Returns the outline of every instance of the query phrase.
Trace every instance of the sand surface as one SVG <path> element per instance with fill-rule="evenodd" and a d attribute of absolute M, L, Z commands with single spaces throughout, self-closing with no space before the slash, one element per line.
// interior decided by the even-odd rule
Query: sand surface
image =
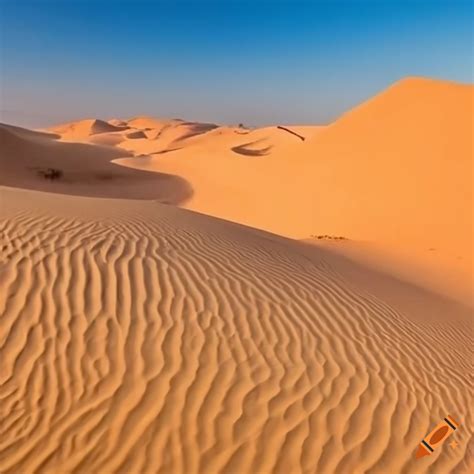
<path fill-rule="evenodd" d="M 325 127 L 289 125 L 251 128 L 145 117 L 83 120 L 36 132 L 0 123 L 0 472 L 11 473 L 329 473 L 466 473 L 474 470 L 472 287 L 472 87 L 414 78 L 402 81 Z M 462 424 L 454 436 L 459 446 L 445 444 L 429 456 L 416 460 L 415 453 L 422 438 L 449 413 Z M 50 169 L 62 171 L 59 179 L 44 178 Z"/>
<path fill-rule="evenodd" d="M 431 323 L 410 317 L 348 280 L 332 264 L 330 254 L 273 235 L 155 203 L 80 198 L 2 189 L 0 196 L 2 208 L 1 232 L 2 263 L 0 305 L 2 320 L 0 339 L 2 432 L 0 458 L 3 472 L 390 472 L 468 472 L 473 460 L 468 450 L 473 424 L 472 411 L 469 321 L 458 306 Z M 419 461 L 414 459 L 414 449 L 432 425 L 449 412 L 462 418 L 458 450 L 444 449 Z"/>
<path fill-rule="evenodd" d="M 121 164 L 145 170 L 177 174 L 192 184 L 194 194 L 181 205 L 187 208 L 298 239 L 305 239 L 319 235 L 341 236 L 356 241 L 368 241 L 387 248 L 389 254 L 400 252 L 399 259 L 412 259 L 428 278 L 416 272 L 427 288 L 442 291 L 472 305 L 473 279 L 473 166 L 473 119 L 474 87 L 418 78 L 410 78 L 397 83 L 326 127 L 288 127 L 304 137 L 304 141 L 286 131 L 273 127 L 248 131 L 221 129 L 197 136 L 184 144 L 177 143 L 158 153 L 142 145 L 146 156 L 128 157 L 116 161 Z M 120 145 L 133 152 L 139 144 L 134 141 L 133 145 Z M 444 275 L 435 282 L 431 274 Z"/>
<path fill-rule="evenodd" d="M 1 146 L 0 163 L 1 174 L 0 184 L 67 194 L 88 196 L 141 199 L 154 199 L 173 204 L 178 204 L 192 196 L 192 188 L 186 180 L 175 175 L 160 173 L 149 173 L 115 165 L 112 160 L 129 155 L 124 149 L 88 143 L 60 141 L 58 135 L 31 131 L 3 124 L 0 124 L 0 142 Z M 41 173 L 49 169 L 58 169 L 64 174 L 60 179 L 53 181 L 44 178 Z"/>

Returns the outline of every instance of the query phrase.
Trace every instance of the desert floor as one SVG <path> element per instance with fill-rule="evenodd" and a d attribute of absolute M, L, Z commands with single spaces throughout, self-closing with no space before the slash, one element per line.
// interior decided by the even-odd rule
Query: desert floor
<path fill-rule="evenodd" d="M 0 471 L 7 473 L 356 473 L 468 473 L 474 469 L 472 364 L 473 352 L 472 184 L 473 87 L 412 77 L 399 82 L 327 126 L 277 126 L 253 129 L 171 119 L 87 119 L 36 131 L 0 124 Z M 427 433 L 449 413 L 461 423 L 459 429 L 430 455 L 415 460 L 416 448 Z"/>

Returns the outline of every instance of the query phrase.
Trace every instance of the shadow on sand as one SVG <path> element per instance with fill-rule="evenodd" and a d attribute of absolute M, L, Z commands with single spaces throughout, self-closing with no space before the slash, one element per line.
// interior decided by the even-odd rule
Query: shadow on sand
<path fill-rule="evenodd" d="M 246 156 L 263 156 L 268 155 L 273 146 L 269 146 L 259 149 L 247 148 L 260 142 L 260 140 L 256 141 L 250 142 L 237 146 L 230 148 L 235 153 L 240 154 Z"/>

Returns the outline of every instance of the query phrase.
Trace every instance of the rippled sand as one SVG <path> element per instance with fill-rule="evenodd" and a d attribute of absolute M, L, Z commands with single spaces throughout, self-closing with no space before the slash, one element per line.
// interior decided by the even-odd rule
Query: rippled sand
<path fill-rule="evenodd" d="M 430 323 L 408 317 L 378 294 L 371 294 L 348 278 L 325 251 L 249 228 L 156 203 L 76 197 L 0 188 L 0 466 L 3 473 L 187 473 L 414 473 L 470 472 L 473 468 L 472 443 L 472 327 L 463 310 L 454 303 L 442 318 Z M 461 421 L 455 450 L 446 444 L 431 455 L 415 461 L 416 447 L 428 431 L 448 413 Z"/>

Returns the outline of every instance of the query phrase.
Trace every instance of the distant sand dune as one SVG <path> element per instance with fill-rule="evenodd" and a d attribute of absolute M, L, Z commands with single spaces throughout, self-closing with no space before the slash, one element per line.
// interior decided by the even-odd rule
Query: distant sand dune
<path fill-rule="evenodd" d="M 134 128 L 143 129 L 160 129 L 167 125 L 174 124 L 178 124 L 184 121 L 177 119 L 164 119 L 156 118 L 145 116 L 139 116 L 141 117 L 136 117 L 126 120 L 127 125 Z"/>
<path fill-rule="evenodd" d="M 32 130 L 24 128 L 3 123 L 0 123 L 0 130 L 2 134 L 0 137 L 1 140 L 2 150 L 5 145 L 5 140 L 8 140 L 5 131 L 8 130 L 9 134 L 19 137 L 26 138 L 31 140 L 48 138 L 53 139 L 61 138 L 59 134 L 47 131 Z"/>
<path fill-rule="evenodd" d="M 4 473 L 51 472 L 267 473 L 401 472 L 434 473 L 472 472 L 472 338 L 470 322 L 449 314 L 431 325 L 409 319 L 376 296 L 360 291 L 333 267 L 328 254 L 270 234 L 178 209 L 145 202 L 78 198 L 0 188 L 0 259 L 1 263 L 0 324 L 0 464 Z M 460 444 L 455 450 L 445 445 L 430 456 L 415 461 L 416 446 L 433 425 L 449 413 L 463 422 L 456 437 Z"/>
<path fill-rule="evenodd" d="M 126 136 L 126 138 L 132 139 L 136 139 L 147 138 L 146 132 L 139 130 L 128 133 Z"/>
<path fill-rule="evenodd" d="M 175 119 L 169 120 L 163 119 L 163 120 L 147 117 L 139 117 L 128 121 L 127 124 L 133 131 L 126 135 L 125 140 L 120 143 L 120 147 L 136 154 L 147 154 L 160 153 L 192 143 L 201 136 L 220 127 L 214 124 L 191 122 Z M 126 140 L 132 138 L 134 140 Z"/>
<path fill-rule="evenodd" d="M 128 125 L 126 121 L 119 119 L 115 118 L 107 121 L 110 124 L 117 127 L 127 127 Z"/>
<path fill-rule="evenodd" d="M 185 130 L 184 133 L 175 140 L 180 141 L 206 133 L 219 127 L 215 124 L 205 123 L 183 122 L 180 126 L 181 131 L 184 126 Z"/>
<path fill-rule="evenodd" d="M 112 146 L 116 146 L 123 142 L 127 140 L 127 135 L 124 133 L 110 132 L 112 133 L 103 133 L 94 135 L 88 138 L 87 143 L 90 143 L 99 145 Z M 135 131 L 130 133 L 136 133 Z"/>
<path fill-rule="evenodd" d="M 72 140 L 77 139 L 84 139 L 97 134 L 114 132 L 126 130 L 129 126 L 114 125 L 105 121 L 97 119 L 87 119 L 77 122 L 73 122 L 56 127 L 52 127 L 50 130 L 61 135 L 64 138 Z"/>
<path fill-rule="evenodd" d="M 0 124 L 1 153 L 0 158 L 0 184 L 67 194 L 117 198 L 124 197 L 139 199 L 154 199 L 169 203 L 178 204 L 192 196 L 192 188 L 184 179 L 174 175 L 161 173 L 155 174 L 126 168 L 113 163 L 112 161 L 130 154 L 122 149 L 83 143 L 73 143 L 57 141 L 55 135 L 43 134 L 31 135 L 35 132 Z M 63 171 L 63 177 L 56 181 L 45 180 L 41 175 L 41 171 L 50 168 Z"/>

